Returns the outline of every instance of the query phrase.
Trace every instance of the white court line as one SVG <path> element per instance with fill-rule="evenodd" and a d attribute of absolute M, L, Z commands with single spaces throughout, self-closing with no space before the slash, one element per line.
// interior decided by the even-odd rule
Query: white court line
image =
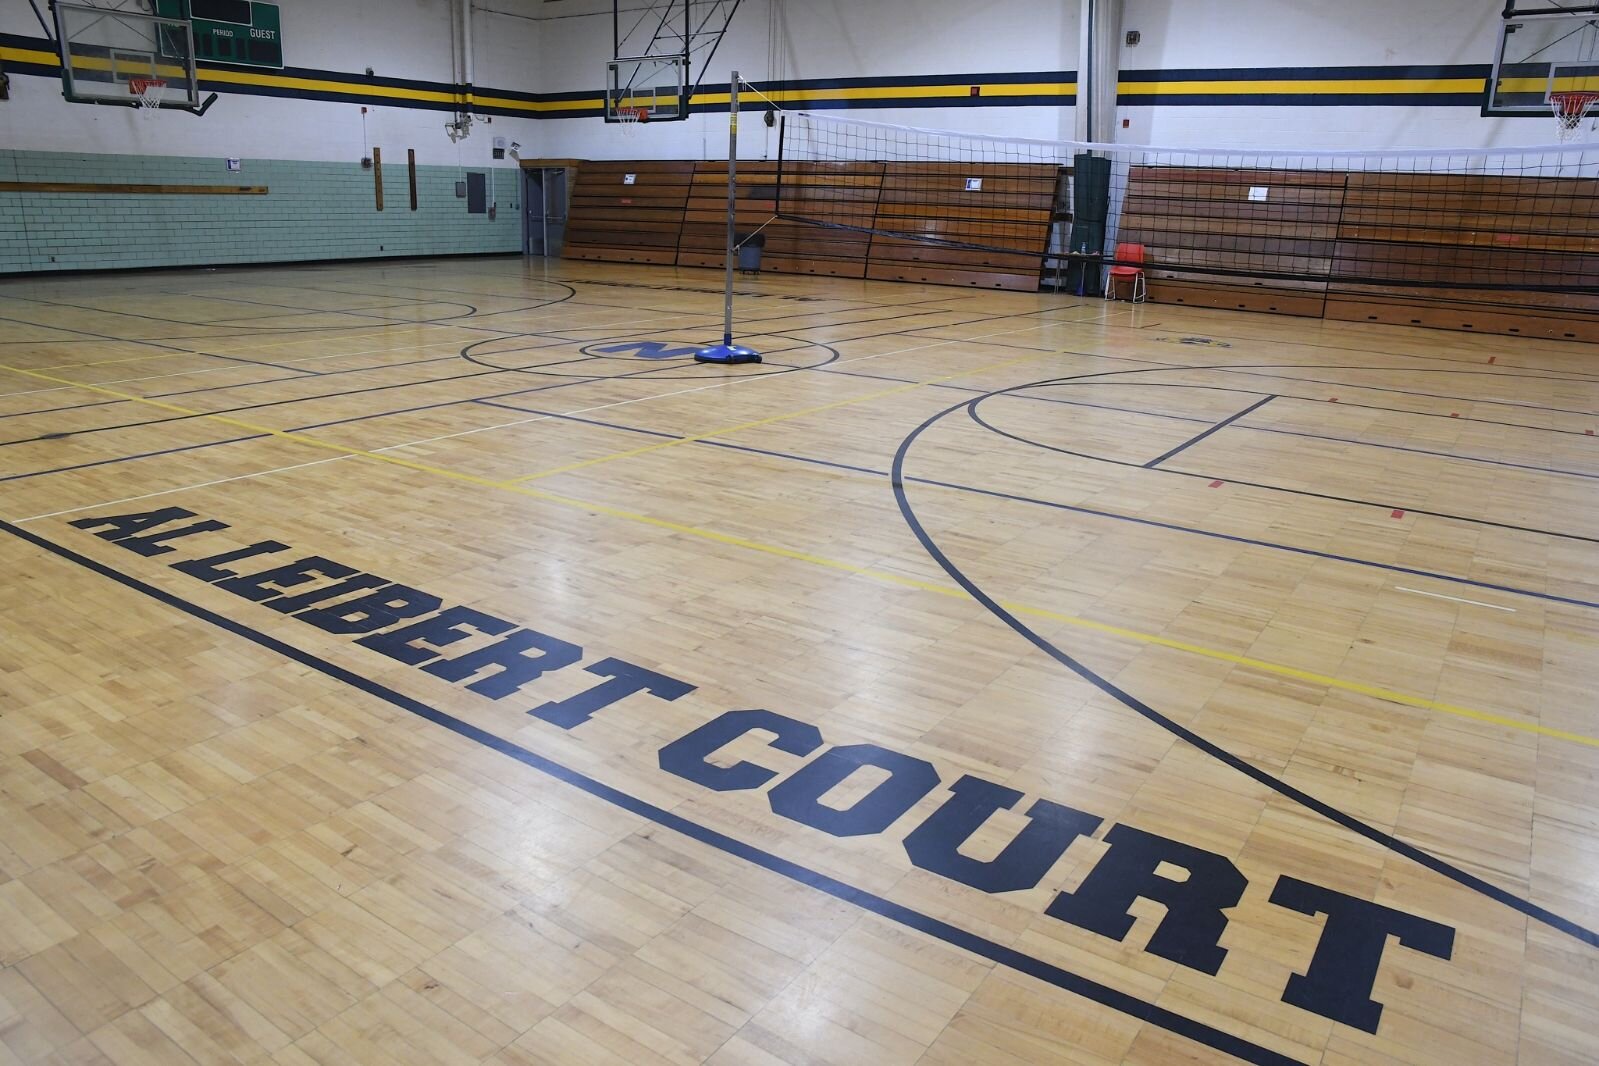
<path fill-rule="evenodd" d="M 296 464 L 189 485 L 71 508 L 24 518 L 11 520 L 14 525 L 109 506 L 142 500 L 172 493 L 212 486 L 339 461 L 352 456 L 342 455 Z"/>
<path fill-rule="evenodd" d="M 1429 597 L 1452 601 L 1512 613 L 1517 613 L 1516 609 L 1504 606 L 1410 588 L 1396 585 L 1394 589 Z"/>
<path fill-rule="evenodd" d="M 757 377 L 746 377 L 553 414 L 541 415 L 455 433 L 368 450 L 374 454 L 406 448 L 493 430 L 506 428 L 692 393 L 770 378 L 777 375 L 762 375 Z M 114 500 L 100 502 L 12 520 L 15 525 L 73 513 L 231 482 L 240 481 L 337 461 L 360 457 L 353 453 L 305 463 L 296 464 Z M 830 365 L 852 364 L 904 353 L 960 343 L 967 343 L 1026 331 L 1037 327 L 1032 325 L 1023 328 L 985 334 L 978 337 L 942 341 L 931 344 L 914 346 L 838 362 Z M 1067 353 L 1039 353 L 1041 357 Z M 588 384 L 599 384 L 611 379 L 602 379 Z M 458 401 L 467 404 L 472 400 Z"/>

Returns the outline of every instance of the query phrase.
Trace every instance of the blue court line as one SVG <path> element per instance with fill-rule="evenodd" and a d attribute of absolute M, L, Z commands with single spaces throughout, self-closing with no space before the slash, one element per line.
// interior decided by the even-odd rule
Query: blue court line
<path fill-rule="evenodd" d="M 962 401 L 928 417 L 903 439 L 895 453 L 891 485 L 904 521 L 930 557 L 970 595 L 1008 627 L 1064 667 L 1132 711 L 1219 762 L 1339 826 L 1452 881 L 1591 946 L 1599 947 L 1599 933 L 1519 896 L 1377 828 L 1301 790 L 1163 714 L 1085 665 L 1027 626 L 966 575 L 939 546 L 920 521 L 908 498 L 904 466 L 910 450 L 926 431 L 953 412 L 975 405 L 979 400 Z"/>
<path fill-rule="evenodd" d="M 207 623 L 489 749 L 612 806 L 804 886 L 1115 1011 L 1251 1063 L 1267 1066 L 1300 1066 L 1298 1060 L 956 926 L 740 840 L 637 797 L 318 656 L 80 554 L 12 524 L 0 520 L 1 531 L 202 622 Z"/>
<path fill-rule="evenodd" d="M 1197 435 L 1144 464 L 1145 469 L 1157 468 L 1162 462 L 1180 453 L 1264 406 L 1277 397 L 1273 395 L 1269 395 L 1245 409 L 1219 422 Z"/>
<path fill-rule="evenodd" d="M 1366 567 L 1526 597 L 1599 610 L 1599 603 L 1451 575 L 1197 528 L 953 482 L 907 475 L 905 481 L 1022 503 L 1224 541 Z M 692 443 L 882 477 L 892 477 L 892 472 L 711 439 L 699 439 Z M 472 402 L 554 419 L 576 422 L 660 438 L 681 440 L 677 434 L 611 423 L 583 417 L 490 402 L 493 398 L 483 398 Z M 999 393 L 992 393 L 956 406 L 974 405 Z M 1037 388 L 1036 383 L 1015 388 Z M 1183 474 L 1156 469 L 1157 473 Z M 1460 516 L 1439 515 L 1448 519 Z M 1363 501 L 1339 501 L 1359 504 Z"/>

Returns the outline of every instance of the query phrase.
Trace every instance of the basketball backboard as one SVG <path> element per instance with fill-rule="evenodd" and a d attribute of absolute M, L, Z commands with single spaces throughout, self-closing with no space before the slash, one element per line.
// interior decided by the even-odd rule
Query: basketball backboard
<path fill-rule="evenodd" d="M 1487 116 L 1550 116 L 1549 97 L 1552 92 L 1599 91 L 1599 5 L 1553 7 L 1547 2 L 1535 5 L 1513 1 L 1506 7 L 1482 113 Z"/>
<path fill-rule="evenodd" d="M 53 6 L 61 55 L 64 96 L 72 102 L 137 106 L 141 92 L 155 92 L 155 105 L 165 108 L 200 109 L 200 101 L 195 69 L 192 33 L 189 21 L 161 17 L 134 10 L 58 2 Z"/>
<path fill-rule="evenodd" d="M 684 55 L 640 58 L 619 58 L 608 63 L 605 121 L 616 122 L 620 111 L 646 112 L 648 121 L 668 121 L 686 118 L 688 113 L 687 105 L 689 60 Z"/>

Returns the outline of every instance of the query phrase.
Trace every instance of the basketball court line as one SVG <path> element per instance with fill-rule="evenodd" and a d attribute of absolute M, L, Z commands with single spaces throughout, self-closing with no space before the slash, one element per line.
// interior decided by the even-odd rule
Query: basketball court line
<path fill-rule="evenodd" d="M 1306 549 L 1206 530 L 1174 525 L 1160 521 L 1065 505 L 1047 501 L 971 488 L 970 490 L 984 492 L 997 498 L 1008 498 L 1024 502 L 1065 509 L 1089 515 L 1184 532 L 1229 541 L 1296 553 L 1316 556 L 1359 565 L 1371 566 L 1403 573 L 1426 577 L 1450 583 L 1469 585 L 1583 607 L 1594 607 L 1599 606 L 1582 600 L 1482 582 L 1454 575 L 1440 574 L 1350 557 Z M 558 386 L 547 386 L 524 390 L 514 390 L 489 396 L 447 401 L 369 415 L 361 415 L 339 420 L 300 427 L 299 432 L 378 417 L 407 413 L 413 411 L 449 406 L 474 400 L 495 399 L 524 394 Z M 224 441 L 204 443 L 131 456 L 97 461 L 64 468 L 33 472 L 29 474 L 20 475 L 8 480 L 64 472 L 69 470 L 108 465 L 118 462 L 159 456 L 181 451 L 191 451 L 226 444 L 236 443 L 249 438 L 230 438 Z M 1162 364 L 1162 369 L 1182 370 L 1189 369 L 1236 369 L 1236 364 L 1218 364 L 1194 366 L 1183 365 L 1169 366 Z M 1040 383 L 1034 383 L 1003 390 L 990 390 L 990 395 L 1008 395 L 1039 387 Z M 1080 376 L 1086 378 L 1120 375 L 1147 372 L 1140 369 L 1119 371 L 1101 371 Z M 446 437 L 461 436 L 507 427 L 512 423 L 495 426 L 481 427 L 456 434 L 445 435 Z M 287 402 L 297 402 L 292 401 L 272 401 L 268 403 L 244 407 L 234 410 L 245 410 L 277 405 Z M 368 389 L 355 391 L 373 391 L 401 387 L 405 387 L 405 382 L 398 385 L 375 386 Z M 872 356 L 863 357 L 847 362 L 862 362 L 896 353 L 890 352 Z M 738 378 L 722 382 L 712 383 L 712 388 L 742 380 L 758 380 L 754 378 Z M 571 384 L 587 384 L 597 380 L 590 378 L 572 379 Z M 654 373 L 670 368 L 663 366 L 650 370 L 638 372 L 639 375 Z M 1106 382 L 1083 381 L 1079 384 L 1115 384 Z M 611 375 L 607 380 L 635 375 Z M 1431 370 L 1418 372 L 1449 373 L 1450 371 Z M 388 450 L 408 446 L 408 444 L 389 446 Z M 1363 369 L 1391 370 L 1396 368 L 1377 368 L 1363 367 Z M 519 420 L 517 424 L 540 420 L 536 418 L 529 420 Z M 111 390 L 100 390 L 113 395 L 122 395 Z M 1196 386 L 1190 387 L 1216 389 L 1216 386 Z M 1015 316 L 995 316 L 1002 319 Z M 1295 368 L 1301 364 L 1286 364 Z M 960 343 L 957 339 L 946 343 Z M 1189 387 L 1172 385 L 1162 387 Z M 1359 503 L 1365 501 L 1338 501 Z M 701 387 L 693 391 L 701 391 L 706 387 Z M 637 398 L 642 401 L 651 397 Z M 987 394 L 979 399 L 987 399 Z M 1140 360 L 1131 360 L 1135 362 L 1144 362 Z"/>
<path fill-rule="evenodd" d="M 1505 606 L 1451 596 L 1395 585 L 1396 590 L 1438 599 L 1445 600 L 1482 607 L 1494 610 L 1516 613 L 1516 609 Z"/>
<path fill-rule="evenodd" d="M 528 487 L 515 481 L 495 480 L 383 453 L 422 442 L 412 442 L 369 451 L 351 448 L 292 431 L 275 430 L 223 416 L 203 416 L 251 430 L 259 437 L 274 436 L 342 454 L 316 462 L 296 464 L 249 474 L 15 520 L 16 524 L 198 488 L 218 483 L 244 480 L 359 456 L 487 488 L 503 490 L 725 544 L 952 598 L 967 598 L 967 593 L 955 586 L 921 580 L 817 555 Z M 1020 603 L 1002 602 L 1006 610 L 1305 681 L 1419 709 L 1432 710 L 1599 748 L 1599 738 L 1558 730 L 1484 711 L 1283 665 Z M 977 373 L 1037 358 L 1026 357 L 965 373 Z M 944 488 L 963 488 L 952 484 L 920 478 L 910 480 Z M 669 443 L 714 443 L 702 435 Z M 508 424 L 512 425 L 559 417 L 550 413 Z M 448 436 L 460 436 L 499 427 L 486 427 Z M 723 382 L 684 391 L 698 391 L 733 382 Z M 862 403 L 882 393 L 851 400 Z M 642 402 L 647 397 L 621 403 Z M 890 391 L 904 391 L 913 385 Z"/>
<path fill-rule="evenodd" d="M 1227 475 L 1179 469 L 1167 466 L 1151 467 L 1131 461 L 1114 459 L 1059 447 L 1013 433 L 992 424 L 979 413 L 978 408 L 987 395 L 978 397 L 978 403 L 968 406 L 968 415 L 974 423 L 997 435 L 1033 447 L 1091 461 L 1129 468 L 1137 467 L 1194 480 L 1214 481 L 1292 495 L 1369 507 L 1385 511 L 1399 509 L 1409 513 L 1494 528 L 1590 543 L 1599 543 L 1599 537 L 1495 521 L 1489 519 L 1432 510 L 1409 503 L 1383 502 L 1289 487 Z M 1028 396 L 1021 394 L 1008 394 L 1002 397 L 1068 404 L 1073 401 Z M 1159 418 L 1179 418 L 1171 415 L 1118 408 L 1103 408 L 1133 414 L 1151 414 Z M 1079 404 L 1096 408 L 1101 405 Z"/>
<path fill-rule="evenodd" d="M 379 391 L 452 381 L 503 373 L 521 373 L 536 371 L 539 367 L 508 368 L 496 367 L 491 364 L 479 364 L 491 368 L 481 372 L 444 377 L 420 382 L 402 382 L 385 385 L 371 386 L 366 388 L 341 392 L 244 405 L 233 408 L 226 408 L 213 412 L 198 411 L 176 405 L 160 403 L 155 397 L 124 393 L 91 383 L 75 382 L 61 386 L 66 388 L 75 387 L 97 392 L 128 402 L 144 402 L 161 409 L 182 412 L 173 417 L 87 429 L 83 433 L 103 432 L 120 429 L 129 429 L 198 417 L 206 417 L 262 409 L 268 407 Z M 934 344 L 909 347 L 848 360 L 840 360 L 841 363 L 858 363 L 888 356 L 940 346 L 943 344 L 975 341 L 983 338 L 969 338 L 962 341 L 950 341 Z M 0 364 L 0 370 L 10 370 L 15 373 L 24 374 L 43 380 L 58 381 L 67 381 L 68 379 L 55 378 L 43 371 L 31 371 Z M 714 387 L 733 384 L 743 381 L 763 380 L 776 375 L 749 376 L 727 379 L 713 383 Z M 534 346 L 520 351 L 560 347 L 565 344 L 586 342 L 580 341 L 559 341 L 551 344 Z M 608 375 L 597 378 L 582 379 L 590 382 L 613 380 L 630 375 Z M 596 343 L 633 335 L 629 333 L 600 338 L 586 343 Z M 1006 321 L 1017 316 L 1005 315 L 973 321 Z M 540 365 L 547 366 L 582 361 L 587 356 Z M 803 342 L 819 347 L 829 347 L 824 342 Z M 462 353 L 479 344 L 492 342 L 479 341 L 467 346 Z M 242 383 L 231 387 L 244 388 L 258 383 Z M 1008 332 L 1019 332 L 1033 327 L 1029 326 Z M 320 428 L 330 423 L 323 423 L 308 428 Z M 478 432 L 501 427 L 482 427 Z M 870 340 L 878 337 L 862 337 L 855 340 Z M 432 441 L 417 441 L 413 444 L 429 443 Z M 664 367 L 653 368 L 656 371 L 668 369 Z M 1005 332 L 992 334 L 1001 337 Z M 68 410 L 72 408 L 58 408 L 54 410 Z M 270 384 L 275 382 L 269 381 L 258 384 Z M 896 334 L 890 333 L 880 336 L 891 336 Z M 405 412 L 388 412 L 392 414 Z"/>
<path fill-rule="evenodd" d="M 470 344 L 450 355 L 428 360 L 413 360 L 371 367 L 357 367 L 339 371 L 317 372 L 313 371 L 301 373 L 296 378 L 265 379 L 215 387 L 151 394 L 147 398 L 154 399 L 234 388 L 244 388 L 302 380 L 312 377 L 322 377 L 381 370 L 418 365 L 422 363 L 462 358 L 462 352 L 486 341 L 479 341 Z M 201 370 L 177 372 L 92 383 L 96 385 L 111 385 L 158 379 L 191 376 L 238 368 L 229 365 Z M 329 359 L 360 356 L 389 351 L 423 349 L 455 344 L 454 341 L 443 340 L 395 348 L 371 350 L 351 353 L 335 353 L 331 355 L 308 357 L 300 362 L 316 359 Z M 34 395 L 85 387 L 91 383 L 75 382 L 70 385 L 61 385 L 48 388 L 29 390 L 0 394 L 0 401 L 15 396 Z M 21 417 L 27 415 L 68 411 L 86 407 L 103 405 L 95 404 L 70 405 L 38 411 L 14 412 L 0 416 L 0 418 Z M 538 350 L 559 347 L 563 344 L 582 344 L 583 340 L 558 340 L 549 344 L 509 350 L 514 352 Z M 461 377 L 484 376 L 479 374 L 469 374 L 451 378 L 440 378 L 379 387 L 384 388 L 402 387 L 406 384 L 424 385 L 447 380 L 456 380 Z M 357 390 L 349 392 L 335 393 L 301 398 L 305 400 L 334 398 L 372 390 Z M 491 367 L 494 372 L 516 373 L 536 369 L 536 367 L 513 368 Z M 248 405 L 230 410 L 250 410 L 262 406 L 281 403 L 286 401 L 270 401 L 266 404 Z M 78 364 L 62 367 L 37 368 L 43 371 L 62 369 L 72 369 L 91 364 Z M 136 426 L 154 424 L 152 421 L 104 428 L 132 428 Z M 600 338 L 592 343 L 598 343 L 608 339 L 616 339 L 630 334 L 619 334 L 609 337 Z M 158 357 L 142 356 L 123 361 L 134 361 Z M 613 324 L 602 323 L 597 329 Z M 110 402 L 133 402 L 120 399 Z M 538 336 L 538 334 L 522 334 L 521 336 Z M 652 324 L 644 322 L 643 327 L 647 328 Z M 516 334 L 504 339 L 515 339 Z"/>
<path fill-rule="evenodd" d="M 956 598 L 974 599 L 1054 658 L 1119 701 L 1205 753 L 1331 821 L 1468 888 L 1588 943 L 1599 942 L 1599 936 L 1579 925 L 1365 823 L 1284 782 L 1160 714 L 1067 656 L 1017 620 L 1008 605 L 991 598 L 951 565 L 911 513 L 906 514 L 912 530 L 932 556 L 959 582 L 960 587 L 945 586 L 755 541 L 522 486 L 514 485 L 405 459 L 368 452 L 353 452 L 386 462 L 472 484 L 501 489 L 734 546 L 749 547 L 770 554 Z M 908 448 L 927 427 L 963 405 L 957 404 L 928 419 L 903 440 L 896 455 L 894 489 L 903 509 L 907 507 L 898 471 Z M 280 437 L 347 454 L 352 450 L 313 437 L 253 427 Z M 58 553 L 65 550 L 12 526 L 16 534 Z"/>
<path fill-rule="evenodd" d="M 925 432 L 967 405 L 958 402 L 928 417 L 902 439 L 895 453 L 890 484 L 903 519 L 926 552 L 962 590 L 984 607 L 991 615 L 1044 654 L 1127 709 L 1224 766 L 1342 828 L 1459 885 L 1590 946 L 1599 947 L 1599 933 L 1538 903 L 1519 895 L 1314 796 L 1154 708 L 1093 669 L 1020 620 L 1006 604 L 987 593 L 948 556 L 920 520 L 907 492 L 904 466 L 910 452 Z"/>
<path fill-rule="evenodd" d="M 1016 612 L 1213 659 L 1421 709 L 1432 710 L 1599 748 L 1599 737 L 1565 731 L 1456 704 L 1411 695 L 1378 686 L 1369 686 L 1269 661 L 1186 642 L 1019 603 L 1001 601 L 1005 607 Z M 881 478 L 892 477 L 888 471 L 724 441 L 684 437 L 662 431 L 579 417 L 582 412 L 560 413 L 545 412 L 545 417 L 575 421 L 613 430 L 659 437 L 671 437 L 680 443 L 697 443 L 751 454 L 850 471 Z M 980 487 L 907 475 L 904 482 L 988 495 L 1025 503 L 1049 503 L 1043 501 L 1000 493 Z M 487 400 L 472 402 L 514 410 L 523 409 Z M 927 591 L 944 591 L 948 585 Z M 1497 608 L 1514 612 L 1513 608 Z"/>

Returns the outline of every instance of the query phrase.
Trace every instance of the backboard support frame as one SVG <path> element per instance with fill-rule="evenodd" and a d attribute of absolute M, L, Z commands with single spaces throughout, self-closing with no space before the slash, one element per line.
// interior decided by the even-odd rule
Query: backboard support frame
<path fill-rule="evenodd" d="M 608 70 L 604 117 L 607 123 L 618 123 L 618 108 L 649 107 L 649 121 L 680 121 L 689 118 L 691 103 L 743 0 L 613 0 L 613 51 Z M 678 85 L 675 96 L 667 86 Z"/>

